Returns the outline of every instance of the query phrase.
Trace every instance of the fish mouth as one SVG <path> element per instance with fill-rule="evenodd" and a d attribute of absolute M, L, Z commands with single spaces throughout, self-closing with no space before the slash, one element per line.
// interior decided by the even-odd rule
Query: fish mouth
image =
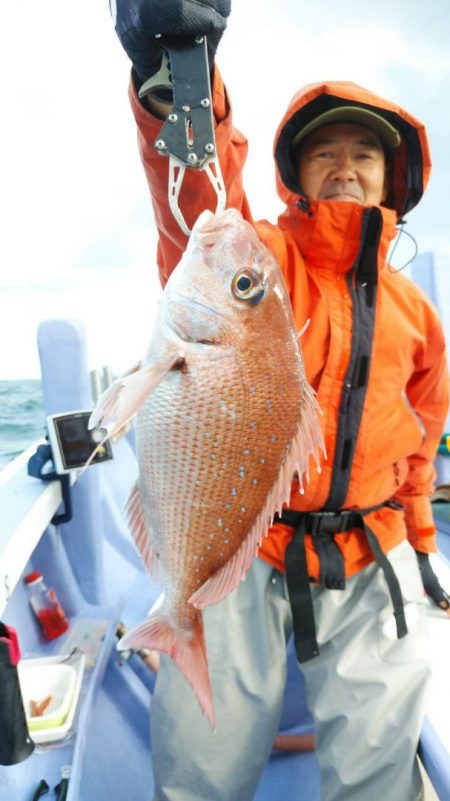
<path fill-rule="evenodd" d="M 203 345 L 215 345 L 219 341 L 213 336 L 216 330 L 218 334 L 218 318 L 224 317 L 218 310 L 187 296 L 175 294 L 173 294 L 168 304 L 171 327 L 175 332 L 183 341 Z M 195 311 L 195 317 L 183 313 L 186 310 Z"/>

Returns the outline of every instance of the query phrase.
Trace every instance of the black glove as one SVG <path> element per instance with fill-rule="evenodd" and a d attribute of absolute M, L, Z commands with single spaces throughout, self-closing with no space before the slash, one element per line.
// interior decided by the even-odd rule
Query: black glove
<path fill-rule="evenodd" d="M 141 84 L 157 72 L 161 63 L 162 50 L 155 36 L 160 35 L 177 39 L 206 35 L 207 39 L 209 61 L 212 68 L 217 47 L 224 31 L 231 8 L 231 0 L 109 0 L 116 32 L 122 45 L 130 59 Z"/>
<path fill-rule="evenodd" d="M 427 594 L 434 603 L 442 609 L 446 611 L 450 609 L 450 597 L 441 586 L 437 577 L 429 561 L 429 555 L 426 553 L 416 551 L 418 561 L 424 587 Z"/>

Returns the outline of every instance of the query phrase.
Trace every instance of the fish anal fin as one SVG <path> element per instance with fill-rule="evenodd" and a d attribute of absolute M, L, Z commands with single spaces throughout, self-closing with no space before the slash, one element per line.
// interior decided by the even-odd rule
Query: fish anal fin
<path fill-rule="evenodd" d="M 157 555 L 154 551 L 143 508 L 139 482 L 136 482 L 133 486 L 125 505 L 125 513 L 130 530 L 141 557 L 148 572 L 154 581 L 158 583 L 158 572 L 159 560 Z"/>
<path fill-rule="evenodd" d="M 189 598 L 189 602 L 198 609 L 202 609 L 227 597 L 237 586 L 249 568 L 257 551 L 262 538 L 267 531 L 271 521 L 267 519 L 264 524 L 260 515 L 250 532 L 232 557 L 220 568 Z"/>
<path fill-rule="evenodd" d="M 212 694 L 208 669 L 202 619 L 200 613 L 194 623 L 191 631 L 176 630 L 168 623 L 163 614 L 157 613 L 140 624 L 128 633 L 119 641 L 118 646 L 120 650 L 144 648 L 166 653 L 170 656 L 193 689 L 198 699 L 201 710 L 206 716 L 213 730 L 215 729 L 215 715 L 213 707 Z"/>

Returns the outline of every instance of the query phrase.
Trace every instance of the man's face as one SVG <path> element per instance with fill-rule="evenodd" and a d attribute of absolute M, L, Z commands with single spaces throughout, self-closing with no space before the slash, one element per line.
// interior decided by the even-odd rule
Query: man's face
<path fill-rule="evenodd" d="M 332 200 L 356 202 L 360 204 L 379 205 L 386 199 L 386 166 L 384 150 L 377 134 L 359 125 L 351 123 L 337 123 L 319 128 L 308 135 L 301 146 L 298 164 L 298 176 L 300 185 L 307 198 L 314 200 Z"/>

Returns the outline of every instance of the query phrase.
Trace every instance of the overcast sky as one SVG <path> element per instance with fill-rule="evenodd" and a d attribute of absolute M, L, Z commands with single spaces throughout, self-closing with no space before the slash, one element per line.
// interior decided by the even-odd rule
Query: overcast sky
<path fill-rule="evenodd" d="M 148 192 L 137 152 L 135 128 L 127 100 L 129 63 L 113 30 L 107 0 L 18 0 L 3 4 L 0 49 L 2 119 L 0 156 L 1 162 L 0 379 L 39 376 L 35 329 L 42 318 L 58 317 L 83 319 L 87 327 L 90 366 L 109 364 L 119 372 L 143 355 L 159 293 L 155 256 L 156 241 Z M 236 124 L 249 137 L 251 149 L 244 180 L 255 216 L 274 220 L 281 208 L 275 194 L 272 155 L 273 136 L 290 97 L 303 84 L 324 79 L 350 79 L 394 100 L 427 123 L 434 166 L 429 189 L 419 208 L 408 216 L 408 230 L 417 238 L 420 251 L 450 248 L 449 158 L 450 122 L 450 0 L 315 0 L 311 3 L 300 0 L 235 0 L 229 26 L 219 49 L 218 61 L 230 91 Z M 411 251 L 397 250 L 396 259 L 407 260 Z"/>

